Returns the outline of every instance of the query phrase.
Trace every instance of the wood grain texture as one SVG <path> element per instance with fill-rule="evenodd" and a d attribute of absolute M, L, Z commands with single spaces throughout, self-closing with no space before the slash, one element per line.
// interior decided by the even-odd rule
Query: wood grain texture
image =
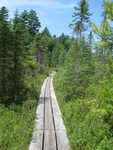
<path fill-rule="evenodd" d="M 66 130 L 63 122 L 62 117 L 59 106 L 58 105 L 58 104 L 54 90 L 53 85 L 53 78 L 51 78 L 51 90 L 50 88 L 51 92 L 51 97 L 52 101 L 53 111 L 54 116 L 55 126 L 56 130 Z"/>
<path fill-rule="evenodd" d="M 31 142 L 29 146 L 29 150 L 70 150 L 69 142 L 67 137 L 66 130 L 66 129 L 63 122 L 62 117 L 58 103 L 56 97 L 54 90 L 53 83 L 53 74 L 51 74 L 44 82 L 42 87 L 41 90 L 40 96 L 37 109 L 36 112 L 36 116 L 34 129 L 32 138 Z"/>
<path fill-rule="evenodd" d="M 66 134 L 66 131 L 62 130 L 57 130 L 56 133 L 57 137 L 58 149 L 59 150 L 70 150 L 69 142 Z"/>
<path fill-rule="evenodd" d="M 44 112 L 43 114 L 44 108 L 44 97 L 45 91 L 47 80 L 48 79 L 44 80 L 44 82 L 42 86 L 40 95 L 38 105 L 36 112 L 36 116 L 34 128 L 32 139 L 29 147 L 29 150 L 42 150 L 42 148 L 43 142 L 42 144 L 43 138 L 44 126 L 43 122 L 44 124 L 43 118 L 44 120 Z"/>
<path fill-rule="evenodd" d="M 45 96 L 45 130 L 54 130 L 53 119 L 51 107 L 50 100 L 49 86 L 50 84 L 50 77 L 48 80 L 47 88 Z"/>
<path fill-rule="evenodd" d="M 45 127 L 44 136 L 45 134 L 44 143 L 44 150 L 56 150 L 56 142 L 54 128 L 53 120 L 52 107 L 50 101 L 50 77 L 48 80 L 47 88 L 45 96 Z"/>
<path fill-rule="evenodd" d="M 44 145 L 44 150 L 57 150 L 56 147 L 56 142 L 55 135 L 55 131 L 53 130 L 45 130 L 45 134 Z"/>
<path fill-rule="evenodd" d="M 33 134 L 32 140 L 29 147 L 29 150 L 42 150 L 43 142 L 42 144 L 43 138 L 43 130 L 37 130 L 39 131 L 34 131 Z"/>
<path fill-rule="evenodd" d="M 51 86 L 50 91 L 51 89 L 51 95 L 53 110 L 55 125 L 56 134 L 58 147 L 58 150 L 69 150 L 71 149 L 69 143 L 67 135 L 65 126 L 64 125 L 64 121 L 63 123 L 62 117 L 58 103 L 56 97 L 53 85 L 53 76 L 51 76 Z"/>

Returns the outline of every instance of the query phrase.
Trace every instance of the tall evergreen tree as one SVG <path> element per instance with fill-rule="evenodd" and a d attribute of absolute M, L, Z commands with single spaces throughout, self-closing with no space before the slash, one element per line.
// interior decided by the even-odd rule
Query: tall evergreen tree
<path fill-rule="evenodd" d="M 45 37 L 45 36 L 51 38 L 51 34 L 47 27 L 45 27 L 41 34 L 41 35 Z"/>
<path fill-rule="evenodd" d="M 21 17 L 28 30 L 32 36 L 36 35 L 38 33 L 41 26 L 39 19 L 36 12 L 34 10 L 30 10 L 28 13 L 26 10 L 22 12 L 24 13 L 21 14 Z"/>
<path fill-rule="evenodd" d="M 86 0 L 80 0 L 80 3 L 78 4 L 79 5 L 74 7 L 73 22 L 71 25 L 73 28 L 73 30 L 77 35 L 78 36 L 81 38 L 82 37 L 82 33 L 87 30 L 87 26 L 86 26 L 90 18 L 91 14 L 89 11 L 89 8 L 87 3 Z"/>
<path fill-rule="evenodd" d="M 20 102 L 18 101 L 22 98 L 21 96 L 23 95 L 24 85 L 24 74 L 25 72 L 23 62 L 26 57 L 25 58 L 25 53 L 24 36 L 24 32 L 25 32 L 23 28 L 23 25 L 21 19 L 18 14 L 18 12 L 16 12 L 15 15 L 13 22 L 13 60 L 12 77 L 12 100 L 15 102 Z"/>
<path fill-rule="evenodd" d="M 11 38 L 12 40 L 12 35 L 10 27 L 8 20 L 8 10 L 4 7 L 3 6 L 0 10 L 0 97 L 1 97 L 0 99 L 4 101 L 3 102 L 7 105 L 7 103 L 10 97 L 9 98 L 10 84 L 10 77 L 11 73 L 10 70 L 12 65 L 11 61 L 12 63 L 12 57 L 11 59 L 12 53 L 11 54 L 12 46 L 11 48 L 12 42 Z"/>
<path fill-rule="evenodd" d="M 72 43 L 71 42 L 71 38 L 63 33 L 59 36 L 59 38 L 58 39 L 60 43 L 64 45 L 64 50 L 65 48 L 66 52 L 68 52 Z"/>

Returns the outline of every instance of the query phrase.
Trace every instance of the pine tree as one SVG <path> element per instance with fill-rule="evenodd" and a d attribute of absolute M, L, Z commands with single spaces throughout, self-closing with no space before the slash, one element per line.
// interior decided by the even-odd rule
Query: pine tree
<path fill-rule="evenodd" d="M 24 88 L 20 85 L 23 84 L 22 77 L 23 72 L 21 63 L 20 58 L 21 60 L 22 50 L 23 49 L 22 46 L 23 46 L 21 42 L 22 41 L 21 36 L 22 38 L 22 34 L 19 28 L 20 28 L 20 20 L 17 12 L 16 12 L 13 22 L 13 37 L 14 35 L 13 40 L 14 45 L 13 50 L 13 62 L 14 66 L 13 64 L 12 75 L 12 98 L 14 102 L 16 102 L 18 98 L 19 101 L 18 96 L 20 95 L 20 91 Z"/>
<path fill-rule="evenodd" d="M 45 37 L 45 36 L 49 38 L 51 38 L 51 34 L 47 27 L 45 27 L 41 34 L 41 35 Z"/>
<path fill-rule="evenodd" d="M 40 35 L 40 38 L 38 38 L 39 40 L 37 43 L 37 47 L 39 44 L 39 49 L 38 47 L 37 52 L 41 54 L 42 52 L 43 56 L 43 57 L 41 61 L 43 61 L 42 66 L 43 64 L 43 68 L 51 65 L 51 45 L 50 47 L 51 43 L 52 40 L 51 35 L 47 27 L 46 26 Z"/>
<path fill-rule="evenodd" d="M 3 6 L 0 10 L 0 97 L 2 98 L 0 98 L 3 102 L 4 103 L 7 105 L 10 98 L 10 84 L 11 70 L 10 70 L 12 66 L 12 51 L 11 53 L 12 48 L 11 45 L 12 47 L 12 33 L 10 27 L 10 25 L 8 21 L 8 10 L 4 7 Z"/>
<path fill-rule="evenodd" d="M 32 36 L 34 36 L 38 33 L 41 26 L 41 24 L 38 17 L 36 12 L 34 10 L 30 10 L 29 12 L 25 10 L 25 11 L 22 12 L 21 17 L 24 23 L 24 24 Z"/>
<path fill-rule="evenodd" d="M 80 3 L 78 4 L 79 5 L 74 7 L 73 22 L 71 25 L 73 27 L 73 31 L 77 34 L 77 36 L 81 38 L 82 37 L 82 33 L 87 30 L 87 24 L 90 18 L 91 14 L 89 11 L 89 8 L 87 3 L 86 0 L 80 0 Z"/>
<path fill-rule="evenodd" d="M 63 61 L 65 61 L 60 59 L 64 59 L 63 56 L 64 46 L 60 43 L 58 42 L 60 41 L 56 41 L 56 43 L 53 49 L 52 54 L 52 66 L 55 67 L 56 67 L 60 64 L 62 64 Z"/>
<path fill-rule="evenodd" d="M 70 48 L 71 44 L 71 40 L 69 36 L 68 36 L 63 33 L 59 36 L 59 38 L 58 39 L 60 43 L 64 45 L 64 48 L 66 52 L 68 52 Z"/>
<path fill-rule="evenodd" d="M 45 52 L 47 47 L 44 47 L 43 42 L 41 38 L 41 35 L 40 34 L 36 37 L 35 42 L 35 55 L 38 67 L 38 68 L 41 73 L 44 72 L 45 66 Z"/>
<path fill-rule="evenodd" d="M 78 39 L 76 39 L 72 45 L 72 46 L 69 51 L 66 57 L 65 67 L 63 83 L 64 83 L 64 91 L 67 92 L 63 95 L 65 95 L 65 99 L 68 100 L 72 97 L 78 98 L 86 96 L 86 90 L 90 84 L 91 82 L 91 76 L 92 76 L 94 72 L 93 71 L 94 69 L 92 65 L 92 52 L 90 48 L 89 47 L 88 42 L 84 39 L 81 40 L 81 43 L 78 42 Z"/>

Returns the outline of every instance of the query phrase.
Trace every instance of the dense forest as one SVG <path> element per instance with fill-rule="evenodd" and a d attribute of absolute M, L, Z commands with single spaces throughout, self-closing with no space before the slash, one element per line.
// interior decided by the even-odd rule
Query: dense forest
<path fill-rule="evenodd" d="M 113 2 L 109 0 L 103 0 L 102 13 L 102 20 L 99 27 L 90 20 L 92 13 L 86 0 L 80 0 L 77 6 L 74 7 L 74 13 L 72 17 L 72 22 L 69 26 L 73 31 L 73 37 L 68 36 L 63 33 L 58 37 L 51 34 L 47 27 L 40 31 L 41 23 L 39 18 L 35 10 L 26 11 L 25 9 L 21 14 L 16 10 L 13 18 L 9 18 L 7 8 L 3 6 L 0 10 L 0 150 L 27 150 L 32 136 L 34 122 L 36 109 L 41 86 L 45 77 L 49 75 L 52 70 L 56 71 L 54 82 L 55 91 L 66 127 L 72 150 L 113 150 L 113 30 L 112 26 L 113 22 Z"/>
<path fill-rule="evenodd" d="M 45 77 L 51 72 L 52 68 L 54 69 L 58 66 L 64 65 L 65 58 L 66 54 L 70 47 L 71 43 L 71 38 L 68 36 L 66 36 L 62 33 L 60 37 L 52 36 L 47 27 L 45 27 L 40 33 L 41 24 L 39 18 L 34 10 L 24 11 L 20 14 L 16 10 L 14 17 L 10 19 L 8 16 L 8 11 L 6 7 L 2 7 L 0 10 L 0 117 L 0 150 L 10 150 L 12 149 L 17 150 L 21 149 L 22 150 L 27 150 L 32 136 L 33 129 L 36 109 L 41 86 Z"/>
<path fill-rule="evenodd" d="M 71 46 L 66 56 L 65 64 L 63 68 L 61 67 L 56 75 L 55 82 L 55 87 L 61 110 L 63 114 L 64 119 L 71 145 L 73 150 L 113 150 L 113 30 L 112 26 L 113 16 L 113 2 L 109 1 L 103 1 L 102 12 L 102 21 L 99 27 L 90 20 L 91 14 L 86 0 L 81 0 L 79 4 L 74 8 L 73 21 L 71 26 L 75 34 L 75 37 L 71 44 Z"/>

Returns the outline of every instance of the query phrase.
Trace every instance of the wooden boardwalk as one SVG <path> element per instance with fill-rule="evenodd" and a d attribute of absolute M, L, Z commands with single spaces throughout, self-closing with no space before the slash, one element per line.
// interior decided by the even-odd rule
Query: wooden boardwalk
<path fill-rule="evenodd" d="M 30 142 L 29 150 L 70 150 L 70 148 L 68 140 L 66 133 L 66 131 L 62 118 L 61 114 L 56 98 L 53 86 L 53 74 L 50 75 L 50 76 L 46 78 L 44 82 L 42 87 L 38 105 L 36 113 L 35 125 L 31 143 Z"/>

